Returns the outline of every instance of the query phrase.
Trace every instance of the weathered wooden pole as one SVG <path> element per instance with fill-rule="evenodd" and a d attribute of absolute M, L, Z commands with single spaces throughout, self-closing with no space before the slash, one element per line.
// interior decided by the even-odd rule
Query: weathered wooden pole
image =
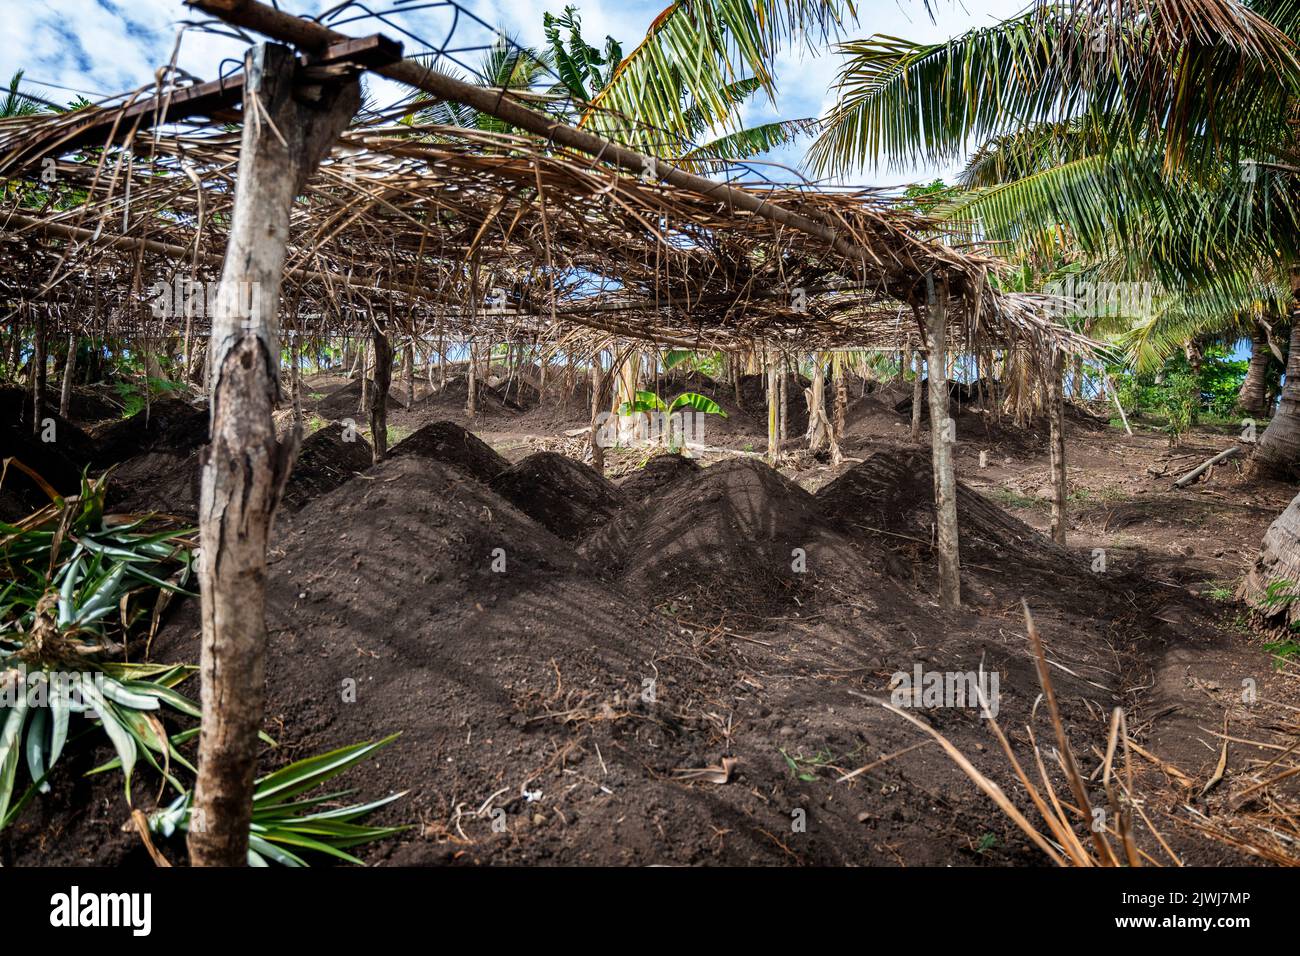
<path fill-rule="evenodd" d="M 410 409 L 414 406 L 415 386 L 415 373 L 416 351 L 415 337 L 412 333 L 406 351 L 405 360 L 406 407 Z"/>
<path fill-rule="evenodd" d="M 360 395 L 358 409 L 359 413 L 365 416 L 369 416 L 371 398 L 370 391 L 370 367 L 371 361 L 370 357 L 371 343 L 367 340 L 362 342 L 359 355 Z"/>
<path fill-rule="evenodd" d="M 779 413 L 778 409 L 779 391 L 777 380 L 777 363 L 774 352 L 769 351 L 767 355 L 767 388 L 768 410 L 768 437 L 767 460 L 769 465 L 775 468 L 779 458 Z"/>
<path fill-rule="evenodd" d="M 70 331 L 68 335 L 67 349 L 61 383 L 60 402 L 59 414 L 66 419 L 69 414 L 73 383 L 76 371 L 77 336 L 75 331 Z"/>
<path fill-rule="evenodd" d="M 928 317 L 927 325 L 928 345 L 927 353 L 928 393 L 937 533 L 936 537 L 940 599 L 944 607 L 954 608 L 960 605 L 960 559 L 953 449 L 955 441 L 955 424 L 949 416 L 949 395 L 947 377 L 947 322 L 948 292 L 945 284 L 940 282 L 936 288 L 932 275 L 927 275 Z"/>
<path fill-rule="evenodd" d="M 590 444 L 592 459 L 592 468 L 599 473 L 604 474 L 604 449 L 602 439 L 601 416 L 604 410 L 605 375 L 600 355 L 598 351 L 591 356 L 591 383 L 592 387 Z"/>
<path fill-rule="evenodd" d="M 921 420 L 923 395 L 922 380 L 922 373 L 923 365 L 921 348 L 912 351 L 912 360 L 914 373 L 912 401 L 911 434 L 911 441 L 915 444 L 919 444 L 921 440 Z"/>
<path fill-rule="evenodd" d="M 40 434 L 45 413 L 45 393 L 47 382 L 47 369 L 48 361 L 46 347 L 47 307 L 37 304 L 34 308 L 35 316 L 35 327 L 31 377 L 33 394 L 32 417 L 32 430 L 34 434 Z"/>
<path fill-rule="evenodd" d="M 840 356 L 838 361 L 834 363 L 835 371 L 835 386 L 834 427 L 833 436 L 837 439 L 843 439 L 845 430 L 848 399 L 848 394 L 846 377 L 848 369 L 847 360 Z"/>
<path fill-rule="evenodd" d="M 1064 545 L 1066 541 L 1067 497 L 1067 481 L 1064 430 L 1064 355 L 1055 349 L 1051 358 L 1048 386 L 1048 405 L 1051 484 L 1053 493 L 1051 507 L 1051 536 L 1058 543 Z"/>
<path fill-rule="evenodd" d="M 778 398 L 779 420 L 779 444 L 784 446 L 788 438 L 788 381 L 790 376 L 788 358 L 782 353 L 778 361 Z"/>
<path fill-rule="evenodd" d="M 278 385 L 278 307 L 292 205 L 307 177 L 360 105 L 359 85 L 352 73 L 325 81 L 299 74 L 291 49 L 266 43 L 248 50 L 245 62 L 244 120 L 233 215 L 211 333 L 209 364 L 211 383 L 211 440 L 203 455 L 200 494 L 201 687 L 202 715 L 198 772 L 189 837 L 190 861 L 197 866 L 246 864 L 255 766 L 264 706 L 266 549 L 272 518 L 296 451 L 296 440 L 278 443 L 272 417 Z"/>
<path fill-rule="evenodd" d="M 476 416 L 477 408 L 476 351 L 473 338 L 468 341 L 467 370 L 467 388 L 466 411 L 467 416 L 472 419 Z"/>
<path fill-rule="evenodd" d="M 372 441 L 372 459 L 376 464 L 383 459 L 387 450 L 387 405 L 391 379 L 393 360 L 393 350 L 387 336 L 372 317 L 372 346 L 374 354 L 374 375 L 371 381 L 371 403 L 369 413 Z"/>

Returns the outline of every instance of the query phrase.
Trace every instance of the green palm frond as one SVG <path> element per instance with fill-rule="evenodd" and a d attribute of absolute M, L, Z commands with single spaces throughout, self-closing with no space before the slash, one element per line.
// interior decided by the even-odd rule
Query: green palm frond
<path fill-rule="evenodd" d="M 715 138 L 686 153 L 683 159 L 696 160 L 708 158 L 730 160 L 739 160 L 758 155 L 795 141 L 801 136 L 812 132 L 820 125 L 816 118 L 805 118 L 769 123 L 743 129 Z"/>
<path fill-rule="evenodd" d="M 1258 142 L 1281 130 L 1300 69 L 1291 40 L 1264 19 L 1233 0 L 1147 0 L 1142 16 L 1125 6 L 1097 2 L 1072 9 L 1042 4 L 1015 18 L 968 32 L 946 43 L 922 44 L 884 35 L 839 46 L 848 59 L 837 81 L 838 98 L 808 156 L 809 167 L 821 175 L 840 175 L 887 160 L 897 164 L 960 160 L 971 142 L 986 142 L 1036 123 L 1086 120 L 1093 129 L 1105 132 L 1110 148 L 1129 144 L 1155 130 L 1167 164 L 1210 159 L 1221 149 L 1238 150 L 1241 143 Z"/>
<path fill-rule="evenodd" d="M 620 62 L 607 84 L 592 98 L 592 108 L 582 116 L 582 124 L 605 136 L 627 142 L 658 155 L 673 155 L 700 125 L 725 128 L 736 121 L 736 108 L 744 98 L 734 84 L 752 77 L 762 89 L 774 94 L 773 62 L 782 45 L 801 39 L 812 49 L 837 37 L 846 21 L 857 16 L 851 0 L 684 0 L 671 4 L 654 19 L 643 41 Z"/>

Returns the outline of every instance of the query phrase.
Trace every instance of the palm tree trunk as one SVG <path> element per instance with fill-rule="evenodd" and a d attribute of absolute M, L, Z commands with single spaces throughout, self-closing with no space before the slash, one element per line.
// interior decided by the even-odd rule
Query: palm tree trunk
<path fill-rule="evenodd" d="M 1285 479 L 1300 476 L 1300 320 L 1292 323 L 1285 378 L 1280 401 L 1276 413 L 1259 439 L 1258 445 L 1248 467 L 1252 476 Z"/>
<path fill-rule="evenodd" d="M 1258 557 L 1243 581 L 1239 594 L 1248 604 L 1268 618 L 1284 616 L 1284 620 L 1290 624 L 1300 617 L 1300 601 L 1294 600 L 1300 580 L 1300 495 L 1297 495 L 1266 531 Z"/>
<path fill-rule="evenodd" d="M 1266 334 L 1258 327 L 1252 336 L 1252 351 L 1247 373 L 1242 385 L 1236 404 L 1236 410 L 1241 414 L 1253 416 L 1264 416 L 1267 411 L 1265 399 L 1267 372 L 1271 356 Z"/>

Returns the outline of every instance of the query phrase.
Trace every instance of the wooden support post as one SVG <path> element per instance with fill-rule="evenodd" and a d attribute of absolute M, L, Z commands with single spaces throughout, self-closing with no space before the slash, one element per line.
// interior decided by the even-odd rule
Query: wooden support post
<path fill-rule="evenodd" d="M 949 396 L 947 378 L 947 287 L 941 283 L 936 288 L 932 276 L 927 275 L 928 311 L 928 390 L 937 536 L 939 590 L 942 605 L 948 609 L 960 606 L 960 559 L 953 449 L 955 441 L 955 423 L 949 418 Z"/>
<path fill-rule="evenodd" d="M 923 395 L 922 380 L 922 350 L 918 348 L 911 353 L 914 373 L 912 401 L 911 432 L 911 441 L 915 444 L 919 444 L 921 440 L 921 422 Z"/>
<path fill-rule="evenodd" d="M 59 412 L 60 416 L 66 419 L 69 414 L 73 383 L 76 371 L 76 357 L 78 340 L 75 331 L 69 331 L 64 367 L 61 383 L 60 406 Z"/>
<path fill-rule="evenodd" d="M 48 363 L 46 347 L 47 307 L 41 303 L 33 307 L 35 312 L 35 325 L 31 380 L 33 393 L 32 416 L 32 434 L 40 435 L 45 412 L 45 393 L 47 381 L 47 367 Z"/>
<path fill-rule="evenodd" d="M 406 394 L 406 406 L 408 410 L 413 407 L 415 398 L 415 369 L 416 353 L 415 338 L 412 334 L 406 352 L 405 374 Z"/>
<path fill-rule="evenodd" d="M 367 340 L 362 343 L 359 355 L 360 395 L 358 410 L 361 415 L 369 417 L 371 397 L 370 391 L 371 343 Z"/>
<path fill-rule="evenodd" d="M 604 410 L 605 375 L 599 352 L 591 356 L 591 381 L 592 387 L 590 444 L 593 468 L 599 473 L 604 474 L 604 450 L 601 437 L 600 417 Z"/>
<path fill-rule="evenodd" d="M 266 549 L 273 515 L 296 453 L 296 442 L 278 443 L 272 415 L 278 386 L 278 307 L 293 201 L 327 149 L 349 122 L 360 102 L 359 85 L 354 78 L 327 84 L 295 82 L 295 57 L 287 47 L 263 44 L 247 52 L 244 118 L 233 214 L 211 334 L 209 361 L 211 384 L 211 440 L 202 457 L 200 493 L 201 690 L 202 714 L 198 773 L 188 840 L 192 865 L 242 865 L 246 864 L 258 738 L 264 715 Z"/>
<path fill-rule="evenodd" d="M 476 416 L 477 406 L 476 351 L 473 339 L 470 339 L 468 343 L 467 370 L 467 389 L 466 412 L 467 416 L 472 419 Z"/>
<path fill-rule="evenodd" d="M 372 344 L 374 355 L 374 374 L 371 384 L 370 422 L 372 441 L 372 459 L 376 464 L 383 459 L 387 450 L 387 404 L 390 387 L 393 361 L 393 350 L 386 335 L 372 316 Z"/>
<path fill-rule="evenodd" d="M 848 368 L 848 363 L 845 357 L 836 353 L 831 353 L 838 356 L 838 361 L 834 361 L 835 373 L 834 438 L 843 439 L 845 430 L 848 399 L 848 393 L 846 377 Z"/>
<path fill-rule="evenodd" d="M 825 413 L 825 397 L 824 374 L 821 354 L 813 353 L 813 374 L 811 388 L 805 391 L 808 405 L 808 425 L 805 436 L 809 443 L 809 450 L 815 453 L 828 446 L 833 435 L 828 425 Z"/>
<path fill-rule="evenodd" d="M 1064 431 L 1064 356 L 1058 351 L 1054 351 L 1051 360 L 1048 387 L 1048 412 L 1050 432 L 1049 440 L 1051 479 L 1053 493 L 1051 509 L 1051 536 L 1058 544 L 1066 544 L 1067 498 L 1067 482 Z"/>
<path fill-rule="evenodd" d="M 295 328 L 290 350 L 291 397 L 294 426 L 300 439 L 305 425 L 302 403 L 301 374 L 301 338 L 302 334 L 300 324 L 295 320 Z"/>
<path fill-rule="evenodd" d="M 775 468 L 779 458 L 779 413 L 778 409 L 779 391 L 777 380 L 777 363 L 775 354 L 769 352 L 767 356 L 767 388 L 768 410 L 768 441 L 767 460 L 769 465 Z"/>
<path fill-rule="evenodd" d="M 787 357 L 782 353 L 778 361 L 778 397 L 779 419 L 779 443 L 783 448 L 788 438 L 788 383 L 790 376 Z"/>

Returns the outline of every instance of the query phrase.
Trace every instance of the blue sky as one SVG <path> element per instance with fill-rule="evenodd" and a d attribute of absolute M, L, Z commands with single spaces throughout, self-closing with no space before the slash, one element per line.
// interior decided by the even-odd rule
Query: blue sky
<path fill-rule="evenodd" d="M 5 3 L 5 30 L 0 36 L 0 75 L 6 79 L 22 68 L 36 91 L 60 103 L 80 92 L 91 98 L 123 92 L 151 83 L 156 69 L 170 61 L 182 24 L 199 18 L 178 0 L 49 0 L 22 2 Z M 847 36 L 862 37 L 880 33 L 920 40 L 942 39 L 1011 15 L 1024 5 L 1024 0 L 984 0 L 962 4 L 939 0 L 935 23 L 929 19 L 920 0 L 866 0 L 860 3 L 859 23 Z M 761 97 L 751 102 L 743 119 L 750 124 L 824 114 L 839 57 L 828 50 L 811 53 L 801 48 L 783 52 L 777 70 L 778 95 L 774 104 Z M 578 0 L 584 35 L 598 47 L 608 33 L 622 42 L 626 51 L 636 44 L 667 0 Z M 462 0 L 465 7 L 522 44 L 541 45 L 543 11 L 561 12 L 566 0 Z M 201 80 L 216 77 L 225 59 L 241 57 L 242 43 L 189 28 L 181 36 L 177 64 Z M 450 7 L 403 14 L 396 21 L 430 42 L 445 36 L 451 21 Z M 952 173 L 950 168 L 910 168 L 862 171 L 853 181 L 873 185 L 895 185 Z M 455 32 L 457 46 L 490 42 L 491 33 L 463 19 Z M 281 0 L 282 9 L 312 15 L 337 4 L 308 0 Z M 338 27 L 347 33 L 395 32 L 371 20 Z M 797 167 L 806 144 L 801 143 L 770 158 Z M 374 90 L 382 101 L 386 94 L 381 81 Z M 373 10 L 393 4 L 370 3 Z"/>

